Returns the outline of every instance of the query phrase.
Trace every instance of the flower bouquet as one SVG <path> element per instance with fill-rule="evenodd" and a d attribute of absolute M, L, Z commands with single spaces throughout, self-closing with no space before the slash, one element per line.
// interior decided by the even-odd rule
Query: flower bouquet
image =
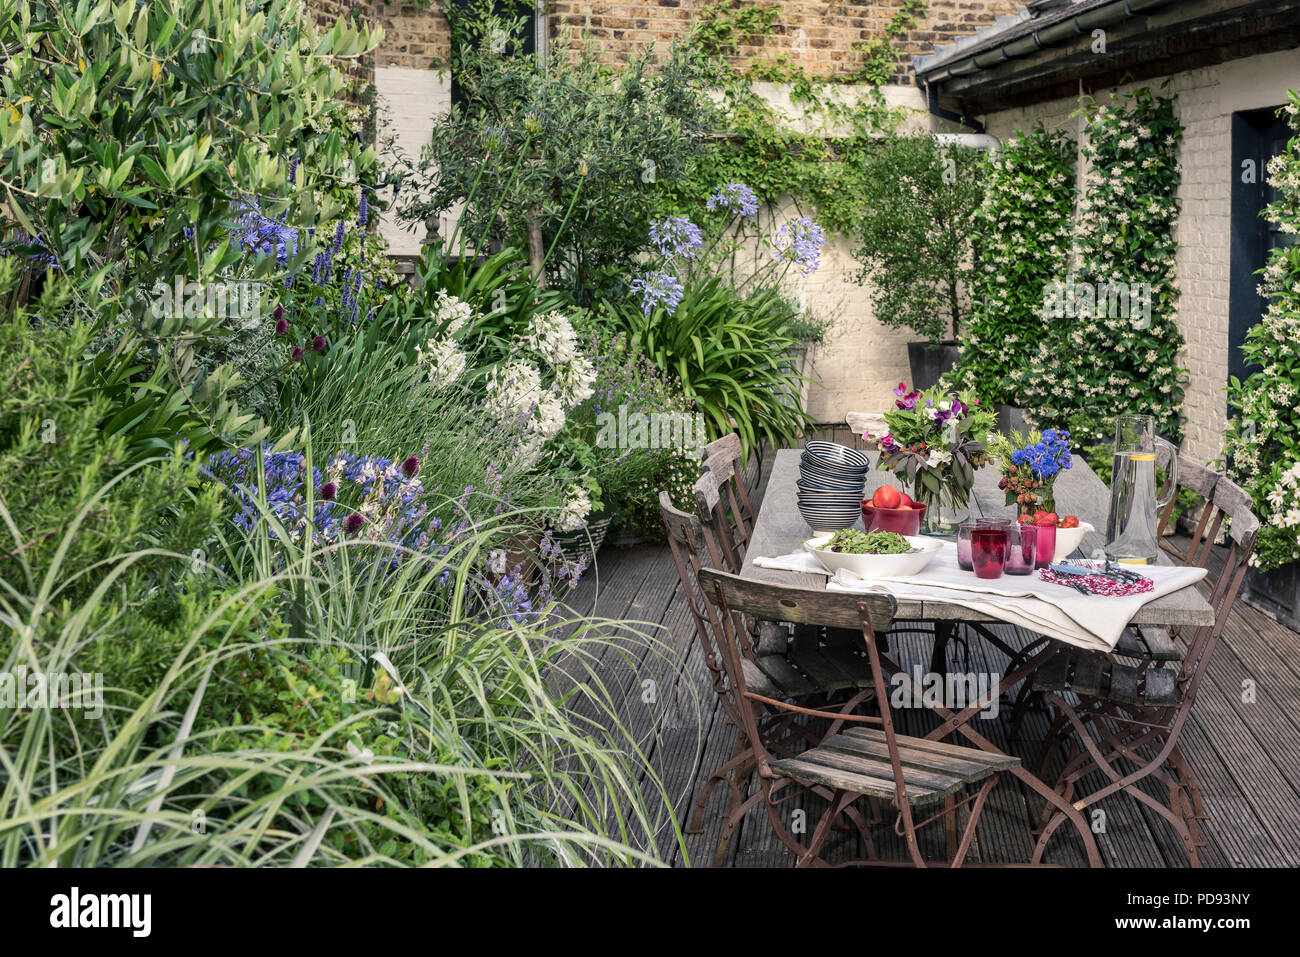
<path fill-rule="evenodd" d="M 950 395 L 938 387 L 923 391 L 909 390 L 903 382 L 895 390 L 895 408 L 882 416 L 891 430 L 878 440 L 881 452 L 878 468 L 892 471 L 913 487 L 912 499 L 927 505 L 924 531 L 929 534 L 945 535 L 954 533 L 957 525 L 969 515 L 968 505 L 975 471 L 988 461 L 984 443 L 996 421 L 994 414 L 980 407 L 978 398 L 968 391 Z"/>
<path fill-rule="evenodd" d="M 1055 512 L 1053 485 L 1061 471 L 1071 468 L 1070 433 L 1066 430 L 1047 429 L 1043 432 L 1031 431 L 1026 437 L 1014 432 L 1008 435 L 995 434 L 989 442 L 989 454 L 997 463 L 1002 475 L 998 486 L 1006 492 L 1006 505 L 1016 504 L 1019 515 L 1029 515 L 1039 510 L 1049 513 Z"/>

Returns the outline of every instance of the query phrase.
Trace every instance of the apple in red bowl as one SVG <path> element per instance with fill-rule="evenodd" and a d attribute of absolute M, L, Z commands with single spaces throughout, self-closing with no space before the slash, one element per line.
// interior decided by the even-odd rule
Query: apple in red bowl
<path fill-rule="evenodd" d="M 891 486 L 881 486 L 870 499 L 860 501 L 865 531 L 887 531 L 914 536 L 918 534 L 926 511 L 926 505 L 913 501 L 903 492 Z"/>

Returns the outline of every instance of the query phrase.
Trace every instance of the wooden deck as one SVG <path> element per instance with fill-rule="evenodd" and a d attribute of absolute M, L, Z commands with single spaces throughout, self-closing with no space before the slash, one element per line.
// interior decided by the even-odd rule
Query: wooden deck
<path fill-rule="evenodd" d="M 1183 749 L 1198 775 L 1209 820 L 1203 826 L 1202 866 L 1300 866 L 1300 636 L 1239 600 L 1183 736 Z M 666 545 L 608 546 L 568 600 L 575 610 L 608 619 L 647 622 L 660 626 L 660 647 L 648 651 L 643 643 L 629 642 L 624 652 L 607 654 L 592 673 L 620 700 L 620 720 L 634 731 L 660 782 L 643 781 L 648 791 L 663 787 L 684 827 L 706 780 L 730 753 L 737 731 L 725 722 L 708 679 L 688 610 Z M 1106 819 L 1094 824 L 1101 853 L 1111 867 L 1187 867 L 1181 842 L 1164 821 L 1133 798 L 1121 794 L 1101 804 Z M 1001 783 L 990 797 L 970 859 L 987 862 L 1027 861 L 1032 845 L 1030 822 L 1037 819 L 1041 801 L 1012 779 Z M 729 844 L 726 864 L 738 867 L 785 867 L 794 859 L 776 840 L 761 803 L 742 823 Z M 660 833 L 660 847 L 676 866 L 707 866 L 711 862 L 727 798 L 719 786 L 705 811 L 702 834 L 686 836 L 686 855 L 676 848 L 670 833 Z M 1034 766 L 1047 716 L 1032 712 L 1024 723 L 1021 741 L 1007 745 L 1007 707 L 1000 717 L 981 722 L 981 732 Z M 1005 656 L 975 636 L 969 643 L 953 642 L 949 659 L 954 671 L 1000 674 Z M 901 666 L 928 665 L 933 639 L 922 633 L 891 635 L 894 652 Z M 1048 862 L 1072 866 L 1084 864 L 1082 845 L 1062 828 L 1049 848 Z M 934 726 L 934 717 L 922 708 L 899 711 L 901 732 L 919 734 Z M 845 830 L 832 837 L 830 859 L 858 857 L 857 835 Z M 902 858 L 902 844 L 887 826 L 875 833 L 882 854 Z M 942 824 L 923 829 L 923 850 L 941 857 Z M 1007 625 L 1002 627 L 1013 645 L 1028 638 Z M 753 485 L 760 499 L 767 476 L 760 472 Z M 820 809 L 808 807 L 810 830 Z"/>

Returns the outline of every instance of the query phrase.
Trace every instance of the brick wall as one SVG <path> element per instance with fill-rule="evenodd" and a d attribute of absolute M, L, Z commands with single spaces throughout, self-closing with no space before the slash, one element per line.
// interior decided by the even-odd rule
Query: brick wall
<path fill-rule="evenodd" d="M 1184 406 L 1187 418 L 1183 452 L 1199 462 L 1210 462 L 1220 454 L 1227 417 L 1228 311 L 1231 226 L 1231 118 L 1232 112 L 1281 105 L 1288 89 L 1300 89 L 1300 59 L 1294 50 L 1247 58 L 1120 87 L 1120 93 L 1141 85 L 1157 89 L 1168 79 L 1161 93 L 1175 95 L 1175 107 L 1186 132 L 1179 157 L 1183 170 L 1179 193 L 1181 208 L 1177 229 L 1176 282 L 1180 292 L 1177 322 L 1186 343 L 1180 362 L 1190 371 Z M 1068 117 L 1078 104 L 1073 98 L 993 114 L 985 118 L 989 133 L 1001 138 L 1041 120 L 1049 127 L 1068 127 L 1078 136 L 1078 121 Z"/>
<path fill-rule="evenodd" d="M 836 3 L 817 0 L 779 0 L 780 13 L 771 35 L 748 38 L 740 43 L 732 62 L 743 67 L 780 58 L 819 77 L 852 75 L 862 62 L 854 44 L 881 36 L 902 2 L 870 2 L 863 0 Z M 711 0 L 642 0 L 633 3 L 616 0 L 552 0 L 548 7 L 552 33 L 566 26 L 578 31 L 585 26 L 600 47 L 603 61 L 612 64 L 625 63 L 631 54 L 650 42 L 662 46 L 686 33 L 690 24 L 711 4 Z M 991 24 L 995 16 L 1013 13 L 1018 5 L 1014 0 L 930 0 L 927 14 L 898 45 L 903 54 L 893 82 L 911 83 L 909 56 Z"/>

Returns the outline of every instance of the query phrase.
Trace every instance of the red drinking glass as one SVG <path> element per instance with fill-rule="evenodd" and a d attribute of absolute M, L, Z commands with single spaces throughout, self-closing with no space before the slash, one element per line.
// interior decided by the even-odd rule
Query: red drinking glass
<path fill-rule="evenodd" d="M 976 576 L 985 579 L 997 579 L 1003 574 L 1005 556 L 1007 548 L 1008 534 L 1006 530 L 999 528 L 977 527 L 971 534 L 971 559 Z"/>
<path fill-rule="evenodd" d="M 1053 560 L 1056 540 L 1056 526 L 1051 524 L 1046 526 L 1034 526 L 1036 530 L 1036 568 L 1042 568 L 1051 564 Z"/>

